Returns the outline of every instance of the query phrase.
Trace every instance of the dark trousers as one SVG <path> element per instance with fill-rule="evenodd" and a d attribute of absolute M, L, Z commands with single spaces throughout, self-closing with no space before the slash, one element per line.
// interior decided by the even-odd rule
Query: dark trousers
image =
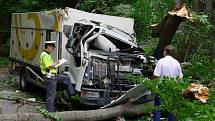
<path fill-rule="evenodd" d="M 70 80 L 70 79 L 67 75 L 63 75 L 57 74 L 59 75 L 53 76 L 50 78 L 44 77 L 46 89 L 46 107 L 47 111 L 52 112 L 54 112 L 54 104 L 55 96 L 56 92 L 57 84 L 62 84 L 66 86 L 66 90 L 69 95 L 72 96 L 76 93 L 75 92 Z"/>

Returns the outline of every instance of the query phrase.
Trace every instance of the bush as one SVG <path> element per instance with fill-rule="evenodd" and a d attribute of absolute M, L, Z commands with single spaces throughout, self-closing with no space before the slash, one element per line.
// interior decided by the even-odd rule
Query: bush
<path fill-rule="evenodd" d="M 7 58 L 0 58 L 0 68 L 3 68 L 8 67 L 11 63 L 11 61 Z"/>
<path fill-rule="evenodd" d="M 200 57 L 202 58 L 197 58 L 194 60 L 193 60 L 192 64 L 186 67 L 186 66 L 183 67 L 184 75 L 185 77 L 197 80 L 199 80 L 198 82 L 204 85 L 207 85 L 214 79 L 215 75 L 214 71 L 213 70 L 215 69 L 215 65 L 214 61 L 210 58 L 205 56 Z"/>
<path fill-rule="evenodd" d="M 201 103 L 200 101 L 196 100 L 185 99 L 182 95 L 182 91 L 187 88 L 189 84 L 189 80 L 185 78 L 185 79 L 178 82 L 177 79 L 169 78 L 162 78 L 155 80 L 149 80 L 140 77 L 132 78 L 132 79 L 144 85 L 150 90 L 154 93 L 159 95 L 161 100 L 161 105 L 159 108 L 163 111 L 167 111 L 176 115 L 177 119 L 181 121 L 200 121 L 211 120 L 211 121 L 215 119 L 215 92 L 214 90 L 211 90 L 209 100 L 206 104 Z"/>

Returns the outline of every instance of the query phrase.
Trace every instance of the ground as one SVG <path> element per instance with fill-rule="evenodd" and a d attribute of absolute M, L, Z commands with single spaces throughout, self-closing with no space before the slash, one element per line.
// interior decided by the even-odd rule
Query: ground
<path fill-rule="evenodd" d="M 40 88 L 36 88 L 28 92 L 21 90 L 19 83 L 19 75 L 14 73 L 13 74 L 9 73 L 9 69 L 7 68 L 0 68 L 0 113 L 4 114 L 23 113 L 33 113 L 37 112 L 38 114 L 37 107 L 41 106 L 44 107 L 45 101 L 45 92 L 44 90 L 40 90 Z M 69 103 L 65 104 L 66 103 L 62 104 L 64 102 L 59 102 L 62 100 L 58 100 L 55 102 L 58 102 L 55 106 L 57 110 L 57 111 L 74 110 L 86 110 L 91 109 L 91 108 L 84 106 L 78 103 L 77 101 L 73 100 Z M 126 118 L 120 117 L 116 117 L 118 118 L 111 119 L 111 121 L 125 121 L 125 119 Z M 33 100 L 31 99 L 35 100 L 41 103 L 29 103 L 29 101 L 26 102 L 26 100 Z M 127 121 L 133 121 L 133 119 L 126 119 Z"/>
<path fill-rule="evenodd" d="M 17 74 L 10 74 L 8 68 L 0 68 L 0 113 L 8 113 L 33 112 L 37 112 L 36 109 L 37 106 L 44 106 L 44 104 L 34 103 L 23 103 L 22 100 L 32 100 L 36 99 L 36 101 L 44 101 L 44 96 L 40 96 L 41 94 L 41 92 L 25 92 L 20 89 L 19 82 L 19 75 Z M 13 99 L 18 99 L 16 100 Z M 19 101 L 20 100 L 22 101 Z"/>

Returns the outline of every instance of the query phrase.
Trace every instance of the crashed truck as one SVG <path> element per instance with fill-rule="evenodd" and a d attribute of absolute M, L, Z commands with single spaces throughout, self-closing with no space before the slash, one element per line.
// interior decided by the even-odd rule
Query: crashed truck
<path fill-rule="evenodd" d="M 40 53 L 44 50 L 44 41 L 56 41 L 56 48 L 52 54 L 53 60 L 56 60 L 64 58 L 69 61 L 58 67 L 58 72 L 63 73 L 69 76 L 76 91 L 80 92 L 81 103 L 86 105 L 103 106 L 110 103 L 113 100 L 118 98 L 127 91 L 135 86 L 135 84 L 127 79 L 129 75 L 141 75 L 144 71 L 138 64 L 147 61 L 141 48 L 137 44 L 135 39 L 134 24 L 134 20 L 130 18 L 112 16 L 90 13 L 70 8 L 63 9 L 57 9 L 49 11 L 21 13 L 12 13 L 11 31 L 10 52 L 10 58 L 13 60 L 12 65 L 13 70 L 18 67 L 20 71 L 20 85 L 23 90 L 28 90 L 32 84 L 45 88 L 39 65 Z"/>

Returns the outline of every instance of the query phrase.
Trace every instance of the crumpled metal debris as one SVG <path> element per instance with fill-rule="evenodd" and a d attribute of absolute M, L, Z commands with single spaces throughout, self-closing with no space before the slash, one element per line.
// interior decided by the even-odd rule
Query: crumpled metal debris
<path fill-rule="evenodd" d="M 206 87 L 200 84 L 192 83 L 191 82 L 191 86 L 190 86 L 184 91 L 183 91 L 182 95 L 189 98 L 192 98 L 200 100 L 202 103 L 206 103 L 209 97 L 209 89 Z"/>

